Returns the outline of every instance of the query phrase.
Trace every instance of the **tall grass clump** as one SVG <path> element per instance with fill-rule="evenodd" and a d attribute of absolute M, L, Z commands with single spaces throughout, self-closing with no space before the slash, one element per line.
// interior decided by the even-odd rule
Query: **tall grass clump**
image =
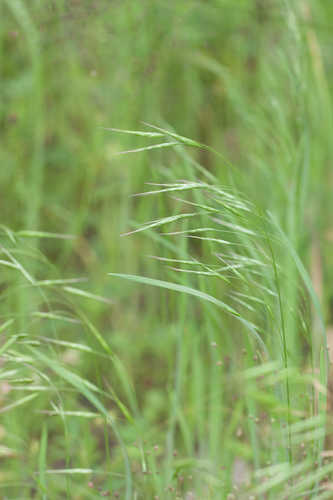
<path fill-rule="evenodd" d="M 333 12 L 329 1 L 228 0 L 172 2 L 88 0 L 39 1 L 5 0 L 0 7 L 0 47 L 3 100 L 0 107 L 1 147 L 0 296 L 0 498 L 81 499 L 107 497 L 134 500 L 234 500 L 329 499 L 332 495 L 332 465 L 328 354 L 325 328 L 332 321 L 331 248 L 332 169 L 331 38 L 326 24 Z"/>
<path fill-rule="evenodd" d="M 172 450 L 176 442 L 186 449 L 197 471 L 195 489 L 201 496 L 217 498 L 233 491 L 233 467 L 237 467 L 241 446 L 249 465 L 244 475 L 256 494 L 267 494 L 269 498 L 295 498 L 304 491 L 302 473 L 308 472 L 306 483 L 314 494 L 318 488 L 316 481 L 325 437 L 325 403 L 327 368 L 327 351 L 323 331 L 317 333 L 323 336 L 314 347 L 311 326 L 311 301 L 319 316 L 320 309 L 307 272 L 292 244 L 272 213 L 266 212 L 252 200 L 246 199 L 233 184 L 221 187 L 212 174 L 200 169 L 191 173 L 197 180 L 155 183 L 153 189 L 139 195 L 170 196 L 175 202 L 173 215 L 150 221 L 132 232 L 146 231 L 155 238 L 157 227 L 160 254 L 152 257 L 166 265 L 165 279 L 113 274 L 141 284 L 153 286 L 168 292 L 161 295 L 171 322 L 175 313 L 182 321 L 177 325 L 174 381 L 169 389 L 171 410 L 165 448 Z M 285 262 L 289 259 L 295 267 L 291 289 L 296 298 L 292 310 L 283 285 L 290 277 Z M 161 131 L 159 135 L 176 139 L 184 159 L 183 144 L 195 146 L 193 142 L 171 132 Z M 298 349 L 290 347 L 292 334 L 297 335 Z M 287 316 L 293 318 L 293 331 L 288 327 Z M 181 294 L 179 299 L 171 299 L 170 292 Z M 172 478 L 172 471 L 167 468 L 166 477 Z M 325 468 L 319 475 L 321 480 L 327 473 Z M 237 446 L 232 446 L 233 438 L 238 439 Z M 285 492 L 286 480 L 291 487 Z"/>
<path fill-rule="evenodd" d="M 261 62 L 259 87 L 263 94 L 259 109 L 252 109 L 249 101 L 245 102 L 238 84 L 214 61 L 202 57 L 198 60 L 223 76 L 233 104 L 238 109 L 244 128 L 252 127 L 253 144 L 249 144 L 249 169 L 243 173 L 210 148 L 165 129 L 152 127 L 146 132 L 124 131 L 130 134 L 158 139 L 158 143 L 129 152 L 173 147 L 182 164 L 171 172 L 160 169 L 166 176 L 165 182 L 153 183 L 153 188 L 138 196 L 168 197 L 171 213 L 134 229 L 132 233 L 145 231 L 158 242 L 159 254 L 153 257 L 165 265 L 165 280 L 135 275 L 116 275 L 141 284 L 163 289 L 162 296 L 171 319 L 175 313 L 180 318 L 175 349 L 175 374 L 169 392 L 171 410 L 166 445 L 170 453 L 176 441 L 186 447 L 197 469 L 194 491 L 201 497 L 224 498 L 247 498 L 239 485 L 232 485 L 239 466 L 239 446 L 246 448 L 247 465 L 239 482 L 248 483 L 249 492 L 262 498 L 330 498 L 325 482 L 333 470 L 330 464 L 323 466 L 326 426 L 326 391 L 328 371 L 328 351 L 324 324 L 320 303 L 306 268 L 313 237 L 314 213 L 308 210 L 316 206 L 315 194 L 310 190 L 311 179 L 317 179 L 319 166 L 313 161 L 318 145 L 311 138 L 311 121 L 317 113 L 309 89 L 317 75 L 319 53 L 314 54 L 312 44 L 318 43 L 312 30 L 302 26 L 304 11 L 287 5 L 284 12 L 287 37 Z M 218 177 L 195 162 L 185 150 L 189 147 L 207 150 L 217 158 Z M 234 448 L 228 440 L 234 432 L 239 441 Z M 172 477 L 168 458 L 166 477 Z M 174 292 L 181 296 L 177 299 L 171 298 Z"/>

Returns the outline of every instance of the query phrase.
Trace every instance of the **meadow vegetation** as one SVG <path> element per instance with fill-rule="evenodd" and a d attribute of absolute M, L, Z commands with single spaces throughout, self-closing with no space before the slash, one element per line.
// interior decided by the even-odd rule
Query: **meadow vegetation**
<path fill-rule="evenodd" d="M 323 0 L 194 0 L 178 2 L 114 0 L 3 0 L 0 7 L 1 106 L 0 333 L 0 498 L 91 499 L 106 496 L 123 499 L 244 500 L 332 499 L 333 477 L 329 352 L 333 293 L 332 212 L 333 206 L 332 25 L 333 5 Z"/>

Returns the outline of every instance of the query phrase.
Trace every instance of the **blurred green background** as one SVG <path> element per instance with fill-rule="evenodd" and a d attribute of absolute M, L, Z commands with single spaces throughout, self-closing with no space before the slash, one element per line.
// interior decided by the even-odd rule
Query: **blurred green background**
<path fill-rule="evenodd" d="M 82 283 L 52 282 L 49 287 L 27 290 L 26 277 L 4 264 L 0 283 L 2 324 L 13 319 L 16 333 L 81 344 L 97 351 L 99 342 L 95 327 L 124 365 L 115 369 L 108 358 L 99 358 L 69 345 L 55 346 L 54 355 L 86 380 L 129 404 L 136 427 L 113 404 L 104 404 L 121 422 L 124 441 L 133 443 L 141 434 L 151 446 L 166 440 L 168 463 L 175 457 L 171 390 L 177 372 L 178 328 L 190 331 L 189 338 L 200 338 L 203 322 L 187 312 L 186 299 L 108 277 L 108 272 L 129 273 L 165 278 L 166 273 L 160 263 L 146 256 L 160 254 L 158 235 L 119 236 L 149 220 L 178 212 L 177 201 L 158 198 L 136 198 L 129 195 L 151 189 L 145 183 L 190 178 L 193 160 L 200 163 L 223 184 L 230 183 L 230 170 L 220 158 L 206 151 L 182 149 L 178 155 L 165 149 L 122 155 L 116 153 L 152 144 L 148 139 L 114 132 L 107 128 L 150 130 L 143 122 L 170 129 L 214 148 L 235 166 L 233 183 L 262 208 L 273 211 L 308 267 L 323 306 L 326 322 L 332 322 L 333 283 L 332 222 L 333 156 L 331 95 L 333 80 L 332 34 L 333 3 L 322 0 L 295 1 L 300 37 L 294 30 L 286 2 L 274 0 L 123 1 L 113 0 L 2 0 L 0 18 L 1 99 L 0 116 L 1 136 L 0 157 L 2 260 L 15 258 L 35 280 L 83 279 Z M 107 491 L 122 490 L 122 479 L 102 473 L 89 492 L 87 475 L 49 475 L 48 482 L 33 483 L 35 469 L 108 468 L 118 473 L 123 462 L 100 418 L 48 418 L 40 411 L 52 410 L 51 402 L 60 399 L 66 410 L 92 411 L 91 405 L 77 392 L 61 392 L 63 378 L 28 403 L 4 414 L 0 429 L 3 442 L 0 478 L 7 498 L 85 498 L 96 497 L 98 484 Z M 189 429 L 182 428 L 184 453 L 189 457 L 205 443 L 207 410 L 203 401 L 209 378 L 205 371 L 211 355 L 207 354 L 189 370 L 202 385 L 184 389 L 193 391 L 186 404 Z M 233 457 L 250 460 L 252 444 L 241 439 L 242 403 L 231 404 L 233 392 L 238 383 L 225 389 L 229 403 L 224 452 L 231 486 Z M 0 386 L 0 398 L 4 408 L 25 396 L 31 359 L 19 356 L 19 348 L 1 367 L 17 370 L 15 385 L 6 371 Z M 189 358 L 202 350 L 201 340 L 190 340 Z M 30 231 L 58 233 L 60 238 L 34 238 Z M 299 197 L 297 183 L 304 164 L 308 168 Z M 190 471 L 192 464 L 190 457 L 174 467 Z M 214 435 L 209 435 L 210 451 L 218 453 Z M 147 498 L 153 498 L 152 487 L 141 486 Z M 223 354 L 232 356 L 236 348 L 230 343 Z M 65 321 L 45 317 L 50 314 L 68 317 Z M 130 452 L 140 464 L 140 452 L 134 448 Z M 219 330 L 213 320 L 212 332 Z M 103 391 L 99 397 L 109 401 Z M 35 385 L 47 383 L 41 378 Z"/>

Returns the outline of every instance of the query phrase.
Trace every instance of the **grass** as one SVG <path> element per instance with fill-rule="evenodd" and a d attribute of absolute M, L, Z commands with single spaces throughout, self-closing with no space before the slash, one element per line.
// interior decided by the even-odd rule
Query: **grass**
<path fill-rule="evenodd" d="M 262 2 L 253 0 L 200 2 L 119 2 L 72 0 L 52 2 L 6 0 L 1 5 L 0 40 L 2 69 L 1 160 L 2 211 L 0 233 L 1 294 L 0 311 L 0 461 L 0 485 L 2 498 L 96 498 L 106 496 L 127 499 L 323 499 L 332 496 L 331 428 L 327 388 L 330 384 L 326 329 L 332 321 L 331 190 L 332 134 L 330 4 L 322 1 Z"/>

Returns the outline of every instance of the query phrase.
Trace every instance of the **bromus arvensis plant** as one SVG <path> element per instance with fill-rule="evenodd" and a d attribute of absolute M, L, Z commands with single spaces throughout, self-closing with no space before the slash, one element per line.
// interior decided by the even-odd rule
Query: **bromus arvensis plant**
<path fill-rule="evenodd" d="M 309 277 L 295 249 L 274 215 L 240 193 L 233 182 L 222 188 L 214 176 L 192 162 L 189 181 L 179 180 L 154 183 L 153 187 L 139 196 L 167 197 L 172 200 L 174 214 L 148 222 L 134 229 L 127 235 L 144 231 L 157 240 L 162 255 L 153 257 L 166 267 L 166 280 L 135 275 L 111 274 L 135 282 L 164 290 L 160 300 L 170 301 L 174 291 L 181 298 L 171 304 L 182 318 L 176 349 L 174 385 L 169 397 L 172 409 L 172 443 L 177 435 L 183 446 L 186 441 L 199 470 L 202 460 L 213 478 L 211 486 L 205 486 L 205 473 L 197 473 L 196 490 L 202 495 L 229 495 L 232 488 L 232 470 L 239 459 L 237 449 L 224 449 L 225 435 L 233 431 L 250 449 L 245 475 L 247 484 L 235 486 L 241 499 L 247 492 L 263 498 L 295 498 L 306 489 L 319 493 L 321 480 L 328 472 L 316 468 L 321 462 L 325 432 L 325 418 L 326 344 L 322 336 L 321 358 L 314 356 L 311 331 L 311 301 L 321 315 Z M 164 140 L 162 148 L 174 148 L 177 154 L 191 162 L 183 148 L 187 146 L 202 146 L 159 127 L 158 132 L 126 132 Z M 291 309 L 283 284 L 289 279 L 293 280 L 289 287 L 295 298 Z M 291 319 L 298 338 L 293 348 L 289 337 Z M 166 461 L 165 479 L 170 482 L 173 472 L 170 461 Z M 194 321 L 196 325 L 189 338 L 185 325 Z M 226 463 L 228 472 L 221 475 L 216 471 Z M 286 260 L 292 261 L 295 271 L 289 276 L 290 264 L 286 267 Z M 198 394 L 193 400 L 190 394 Z M 248 422 L 244 429 L 243 419 Z M 207 371 L 207 362 L 212 368 Z"/>

